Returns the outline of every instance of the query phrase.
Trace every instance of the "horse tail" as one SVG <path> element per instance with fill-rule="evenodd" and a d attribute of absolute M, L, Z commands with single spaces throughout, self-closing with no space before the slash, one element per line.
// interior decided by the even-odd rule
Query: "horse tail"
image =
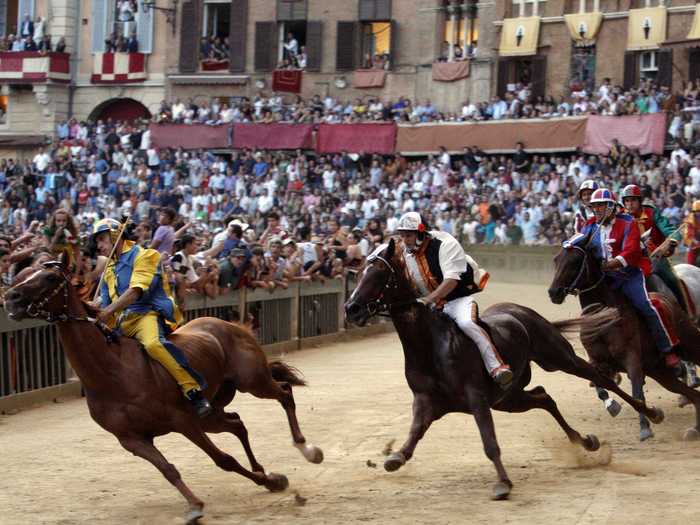
<path fill-rule="evenodd" d="M 552 323 L 564 336 L 568 337 L 574 334 L 579 331 L 581 342 L 585 345 L 593 342 L 603 336 L 611 329 L 619 325 L 622 319 L 618 309 L 615 308 L 598 305 L 594 308 L 590 307 L 584 310 L 583 315 L 577 318 L 557 321 Z"/>
<path fill-rule="evenodd" d="M 280 382 L 285 382 L 295 386 L 306 386 L 307 382 L 301 377 L 301 372 L 296 368 L 281 361 L 277 360 L 269 363 L 268 364 L 273 379 Z"/>

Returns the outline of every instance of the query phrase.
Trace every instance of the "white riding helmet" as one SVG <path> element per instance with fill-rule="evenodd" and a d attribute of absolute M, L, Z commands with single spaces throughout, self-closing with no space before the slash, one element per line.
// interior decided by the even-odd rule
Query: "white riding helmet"
<path fill-rule="evenodd" d="M 425 231 L 421 228 L 422 224 L 422 220 L 420 214 L 417 212 L 407 212 L 400 217 L 396 231 Z"/>

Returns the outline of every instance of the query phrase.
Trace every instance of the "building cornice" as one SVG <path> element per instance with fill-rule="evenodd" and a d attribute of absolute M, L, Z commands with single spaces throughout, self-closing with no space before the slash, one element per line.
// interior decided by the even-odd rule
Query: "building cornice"
<path fill-rule="evenodd" d="M 676 6 L 668 7 L 667 10 L 670 13 L 694 13 L 696 8 L 695 5 L 689 5 L 685 6 Z M 620 11 L 618 12 L 609 12 L 603 13 L 603 20 L 621 19 L 628 18 L 629 14 L 629 11 Z M 557 16 L 553 17 L 542 17 L 540 21 L 544 24 L 549 23 L 556 23 L 565 22 L 564 16 Z M 503 26 L 503 20 L 499 20 L 492 22 L 494 26 L 499 27 Z"/>

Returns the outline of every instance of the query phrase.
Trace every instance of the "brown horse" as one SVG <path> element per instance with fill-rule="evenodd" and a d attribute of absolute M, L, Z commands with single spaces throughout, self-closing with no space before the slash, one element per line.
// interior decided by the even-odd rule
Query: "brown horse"
<path fill-rule="evenodd" d="M 384 465 L 387 471 L 396 471 L 412 457 L 417 444 L 432 423 L 450 412 L 472 413 L 478 426 L 487 457 L 494 463 L 499 479 L 493 490 L 494 499 L 508 498 L 512 484 L 502 464 L 490 408 L 508 412 L 523 412 L 537 408 L 546 410 L 555 418 L 571 442 L 592 451 L 598 449 L 600 441 L 593 435 L 583 437 L 566 422 L 553 400 L 541 386 L 525 390 L 531 379 L 530 362 L 534 361 L 546 371 L 562 371 L 586 379 L 615 392 L 636 409 L 659 423 L 663 418 L 663 413 L 636 400 L 620 390 L 612 380 L 599 374 L 593 367 L 575 354 L 571 345 L 552 324 L 531 309 L 511 303 L 501 303 L 486 309 L 482 318 L 484 329 L 488 330 L 504 360 L 511 365 L 514 375 L 513 383 L 505 392 L 495 384 L 485 369 L 478 349 L 446 315 L 432 310 L 415 300 L 417 296 L 407 272 L 401 250 L 392 239 L 385 248 L 371 256 L 359 283 L 346 305 L 346 315 L 349 321 L 362 325 L 373 315 L 388 310 L 402 343 L 405 359 L 405 377 L 414 394 L 413 420 L 407 441 L 399 451 L 389 456 Z"/>
<path fill-rule="evenodd" d="M 238 391 L 279 401 L 286 412 L 294 443 L 310 463 L 322 463 L 323 455 L 321 449 L 307 443 L 299 428 L 291 385 L 305 385 L 295 369 L 279 361 L 270 362 L 249 330 L 239 325 L 208 317 L 193 320 L 172 334 L 169 338 L 184 351 L 192 366 L 205 377 L 209 385 L 205 395 L 212 401 L 213 413 L 200 420 L 182 395 L 175 381 L 161 365 L 147 357 L 134 340 L 125 338 L 109 344 L 103 332 L 88 316 L 88 309 L 79 299 L 61 262 L 52 262 L 5 293 L 5 307 L 13 320 L 34 317 L 57 323 L 61 342 L 68 359 L 82 382 L 91 416 L 103 428 L 113 434 L 127 451 L 150 462 L 178 489 L 189 505 L 186 522 L 193 523 L 203 516 L 203 503 L 184 483 L 175 467 L 169 463 L 153 443 L 155 437 L 174 432 L 182 434 L 199 447 L 222 469 L 240 474 L 271 491 L 282 491 L 289 485 L 286 476 L 266 472 L 253 455 L 244 424 L 238 414 L 223 411 Z M 217 448 L 206 433 L 232 433 L 242 444 L 251 466 L 250 472 L 234 458 Z"/>
<path fill-rule="evenodd" d="M 632 384 L 633 396 L 640 401 L 644 399 L 643 385 L 647 375 L 672 392 L 685 395 L 694 405 L 696 410 L 696 426 L 687 430 L 685 439 L 698 439 L 700 435 L 700 393 L 677 379 L 673 371 L 666 367 L 644 323 L 628 301 L 610 289 L 596 257 L 584 241 L 584 247 L 574 246 L 563 248 L 555 258 L 555 275 L 549 289 L 550 299 L 556 304 L 562 304 L 567 294 L 578 295 L 583 312 L 595 311 L 603 307 L 614 308 L 613 312 L 621 321 L 611 329 L 601 330 L 588 325 L 585 314 L 582 318 L 554 323 L 560 329 L 580 328 L 582 342 L 592 364 L 605 375 L 609 376 L 618 372 L 626 372 Z M 670 300 L 663 295 L 651 294 L 659 299 L 670 317 L 680 342 L 678 352 L 686 360 L 696 363 L 700 363 L 700 333 L 675 300 Z M 648 439 L 654 435 L 644 415 L 640 413 L 640 442 Z M 607 393 L 599 390 L 599 395 L 604 401 L 607 397 Z"/>

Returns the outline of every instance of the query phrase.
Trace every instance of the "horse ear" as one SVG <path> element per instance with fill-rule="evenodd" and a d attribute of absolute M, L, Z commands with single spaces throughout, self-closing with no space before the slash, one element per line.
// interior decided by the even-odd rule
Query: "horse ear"
<path fill-rule="evenodd" d="M 387 259 L 391 259 L 394 255 L 395 251 L 395 239 L 391 238 L 386 250 L 386 255 L 385 255 Z"/>
<path fill-rule="evenodd" d="M 65 251 L 62 251 L 60 255 L 59 256 L 58 261 L 60 265 L 63 270 L 67 269 L 69 264 L 68 257 Z"/>

